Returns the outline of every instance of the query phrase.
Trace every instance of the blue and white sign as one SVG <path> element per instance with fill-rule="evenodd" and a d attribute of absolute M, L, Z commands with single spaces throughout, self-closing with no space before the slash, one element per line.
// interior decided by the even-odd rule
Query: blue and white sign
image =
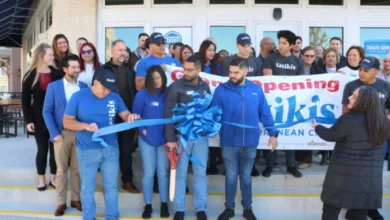
<path fill-rule="evenodd" d="M 166 41 L 166 47 L 170 48 L 168 47 L 172 44 L 174 44 L 180 42 L 182 42 L 182 38 L 180 34 L 178 32 L 174 31 L 169 31 L 168 33 L 164 35 L 164 37 Z"/>
<path fill-rule="evenodd" d="M 191 46 L 191 48 L 193 44 L 192 35 L 192 28 L 193 27 L 190 26 L 186 27 L 155 27 L 153 28 L 153 32 L 157 32 L 161 33 L 164 37 L 166 41 L 166 53 L 169 53 L 168 49 L 170 45 L 178 42 L 182 42 L 183 44 L 187 44 Z"/>
<path fill-rule="evenodd" d="M 367 55 L 374 56 L 374 55 L 380 57 L 381 57 L 389 53 L 390 49 L 390 40 L 369 40 L 364 42 L 364 48 Z"/>

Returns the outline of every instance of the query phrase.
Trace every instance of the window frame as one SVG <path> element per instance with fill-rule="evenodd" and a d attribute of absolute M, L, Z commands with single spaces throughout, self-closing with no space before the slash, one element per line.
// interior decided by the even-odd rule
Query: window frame
<path fill-rule="evenodd" d="M 334 7 L 338 8 L 342 7 L 346 7 L 347 3 L 347 0 L 343 0 L 343 4 L 341 5 L 314 5 L 310 4 L 310 0 L 306 0 L 305 3 L 307 7 L 307 8 L 314 7 L 322 7 L 320 8 L 327 7 L 334 8 Z"/>
<path fill-rule="evenodd" d="M 252 42 L 253 43 L 254 38 L 251 30 L 248 21 L 243 21 L 235 20 L 237 21 L 232 20 L 234 21 L 208 21 L 207 24 L 207 36 L 205 37 L 211 37 L 211 27 L 215 26 L 216 27 L 245 27 L 245 33 L 249 34 L 251 36 Z M 221 48 L 220 44 L 218 47 L 218 40 L 217 42 L 217 52 L 222 49 L 227 49 L 225 48 Z M 238 52 L 236 51 L 229 51 L 230 55 L 235 54 L 234 52 Z M 205 39 L 200 39 L 199 46 L 203 41 Z M 232 36 L 236 39 L 237 36 Z"/>
<path fill-rule="evenodd" d="M 373 24 L 374 23 L 364 22 L 366 23 L 361 23 L 357 24 L 356 29 L 357 27 L 358 33 L 358 40 L 357 44 L 363 47 L 364 49 L 364 45 L 360 45 L 361 39 L 361 28 L 383 28 L 390 29 L 390 24 L 386 22 L 377 23 Z"/>
<path fill-rule="evenodd" d="M 304 0 L 298 0 L 298 4 L 261 4 L 255 3 L 255 0 L 250 0 L 251 2 L 252 6 L 255 7 L 273 7 L 273 8 L 277 7 L 281 7 L 283 11 L 284 8 L 302 8 Z M 248 0 L 246 0 L 248 1 L 250 1 Z"/>
<path fill-rule="evenodd" d="M 309 21 L 305 27 L 306 34 L 303 36 L 302 37 L 310 40 L 310 27 L 315 27 L 334 28 L 342 28 L 343 30 L 342 35 L 343 33 L 343 45 L 342 50 L 343 56 L 348 49 L 350 45 L 352 45 L 348 40 L 348 36 L 346 35 L 347 27 L 347 23 L 346 21 L 342 22 L 325 22 L 313 21 Z"/>
<path fill-rule="evenodd" d="M 151 24 L 150 33 L 153 33 L 156 27 L 157 28 L 169 28 L 167 27 L 176 28 L 191 28 L 191 44 L 188 44 L 193 48 L 198 45 L 196 41 L 194 40 L 196 40 L 195 36 L 197 36 L 196 33 L 196 21 L 192 21 L 180 22 L 175 22 L 171 21 L 173 22 L 164 22 L 166 23 L 159 22 L 155 22 Z M 186 43 L 185 41 L 184 43 Z M 200 42 L 199 44 L 200 45 Z"/>
<path fill-rule="evenodd" d="M 368 9 L 370 8 L 374 9 L 378 9 L 379 6 L 380 8 L 381 9 L 390 9 L 390 5 L 362 5 L 360 1 L 361 0 L 359 0 L 358 4 L 358 8 L 364 9 Z"/>
<path fill-rule="evenodd" d="M 143 0 L 143 4 L 131 5 L 132 4 L 126 5 L 106 5 L 105 2 L 107 0 L 100 0 L 101 4 L 101 8 L 104 9 L 117 9 L 118 7 L 125 8 L 144 8 L 148 6 L 148 4 L 149 6 L 152 0 Z"/>
<path fill-rule="evenodd" d="M 39 33 L 41 34 L 45 32 L 46 30 L 46 26 L 45 19 L 44 15 L 39 21 Z"/>
<path fill-rule="evenodd" d="M 53 22 L 53 10 L 52 3 L 46 10 L 45 17 L 46 15 L 46 30 L 50 28 L 52 26 Z M 51 17 L 51 24 L 49 24 L 50 20 L 50 17 Z M 50 16 L 48 15 L 52 15 Z"/>

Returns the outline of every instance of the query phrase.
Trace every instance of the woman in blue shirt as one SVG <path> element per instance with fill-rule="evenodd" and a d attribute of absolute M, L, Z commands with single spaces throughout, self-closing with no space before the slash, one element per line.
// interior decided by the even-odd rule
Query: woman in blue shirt
<path fill-rule="evenodd" d="M 161 204 L 160 217 L 165 218 L 169 218 L 169 213 L 167 204 L 168 196 L 169 168 L 169 162 L 164 150 L 164 144 L 166 144 L 164 125 L 154 125 L 156 126 L 139 127 L 139 131 L 140 135 L 138 141 L 139 146 L 143 163 L 143 176 L 142 183 L 144 194 L 145 207 L 141 218 L 147 219 L 151 218 L 152 210 L 151 202 L 152 202 L 154 175 L 157 169 L 158 182 Z M 144 119 L 160 119 L 164 118 L 164 109 L 165 103 L 167 78 L 164 71 L 160 65 L 153 65 L 148 69 L 145 82 L 145 88 L 137 93 L 133 105 L 133 112 L 140 115 Z"/>
<path fill-rule="evenodd" d="M 201 71 L 207 73 L 222 76 L 222 71 L 221 64 L 217 62 L 216 49 L 217 49 L 215 44 L 211 41 L 207 40 L 204 40 L 200 46 L 199 51 L 199 56 L 202 62 L 202 67 Z"/>

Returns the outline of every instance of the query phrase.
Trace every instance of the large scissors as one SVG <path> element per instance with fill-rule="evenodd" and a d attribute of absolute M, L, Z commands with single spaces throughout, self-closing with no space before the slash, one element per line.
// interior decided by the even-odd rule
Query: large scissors
<path fill-rule="evenodd" d="M 178 155 L 177 148 L 174 148 L 172 151 L 166 144 L 164 147 L 164 150 L 166 154 L 168 157 L 170 164 L 170 178 L 169 195 L 170 201 L 173 201 L 175 193 L 176 177 L 176 169 L 179 158 L 181 157 L 183 153 L 183 149 L 181 149 L 181 151 Z"/>

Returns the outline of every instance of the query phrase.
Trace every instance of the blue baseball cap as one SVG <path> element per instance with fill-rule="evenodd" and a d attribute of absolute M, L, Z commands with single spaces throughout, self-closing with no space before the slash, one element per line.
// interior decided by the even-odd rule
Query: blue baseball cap
<path fill-rule="evenodd" d="M 380 68 L 380 63 L 378 59 L 374 57 L 366 57 L 362 59 L 359 65 L 359 69 L 360 67 L 365 69 L 367 70 L 371 70 L 370 69 L 374 68 L 379 70 Z"/>
<path fill-rule="evenodd" d="M 162 34 L 158 32 L 153 32 L 155 33 L 152 33 L 149 39 L 151 44 L 164 43 L 165 45 L 165 40 L 163 35 Z"/>
<path fill-rule="evenodd" d="M 111 71 L 106 69 L 102 69 L 102 70 L 96 72 L 96 76 L 95 79 L 100 82 L 103 86 L 104 87 L 109 90 L 112 91 L 116 90 L 116 78 L 115 74 Z"/>
<path fill-rule="evenodd" d="M 245 33 L 242 33 L 238 35 L 237 38 L 237 44 L 240 44 L 241 46 L 248 45 L 248 44 L 251 45 L 252 43 L 251 44 L 251 39 L 249 35 Z"/>

